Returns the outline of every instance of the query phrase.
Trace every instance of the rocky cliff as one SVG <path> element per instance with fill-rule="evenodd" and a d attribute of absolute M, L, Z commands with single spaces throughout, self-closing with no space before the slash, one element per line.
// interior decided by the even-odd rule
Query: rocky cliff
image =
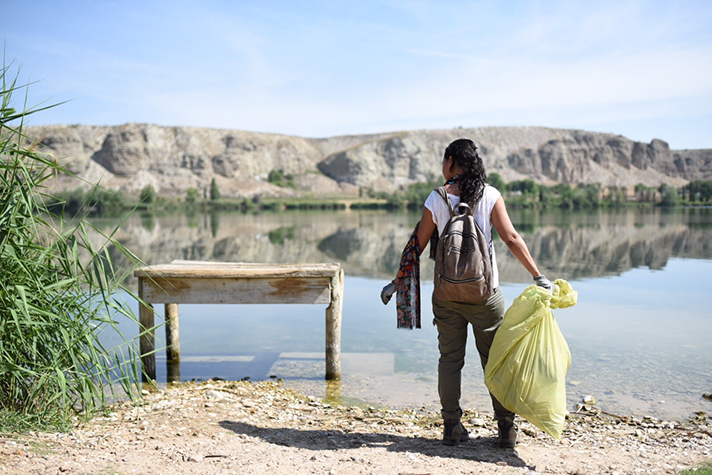
<path fill-rule="evenodd" d="M 619 135 L 539 127 L 490 127 L 467 129 L 427 130 L 316 139 L 232 130 L 156 126 L 149 124 L 129 124 L 121 126 L 44 126 L 27 128 L 28 135 L 39 141 L 42 147 L 85 181 L 134 194 L 149 183 L 163 196 L 184 196 L 188 188 L 206 189 L 214 177 L 223 196 L 357 196 L 360 187 L 381 191 L 392 191 L 402 186 L 440 176 L 441 155 L 449 142 L 460 137 L 472 138 L 478 145 L 488 171 L 500 173 L 506 181 L 527 178 L 549 185 L 557 183 L 600 183 L 605 186 L 625 186 L 631 189 L 637 182 L 656 187 L 662 183 L 679 186 L 695 179 L 712 179 L 712 150 L 672 151 L 666 142 L 657 139 L 648 144 L 632 141 Z M 268 172 L 279 169 L 294 176 L 295 189 L 278 187 L 267 182 Z M 61 176 L 55 184 L 58 190 L 80 186 L 76 179 Z"/>

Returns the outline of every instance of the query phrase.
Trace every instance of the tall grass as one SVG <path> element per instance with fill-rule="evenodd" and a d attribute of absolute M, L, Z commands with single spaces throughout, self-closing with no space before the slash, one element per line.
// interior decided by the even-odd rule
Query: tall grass
<path fill-rule="evenodd" d="M 119 332 L 117 318 L 136 319 L 127 304 L 116 296 L 123 278 L 113 266 L 109 253 L 109 246 L 115 247 L 136 263 L 136 258 L 110 236 L 94 228 L 90 234 L 100 233 L 102 244 L 98 247 L 91 245 L 89 224 L 81 219 L 70 222 L 50 212 L 44 204 L 47 186 L 57 174 L 67 172 L 52 159 L 39 153 L 22 131 L 25 118 L 46 108 L 26 109 L 26 86 L 18 86 L 16 73 L 12 78 L 10 67 L 4 64 L 1 73 L 0 106 L 0 432 L 70 427 L 75 416 L 88 416 L 105 407 L 107 397 L 116 392 L 136 398 L 139 379 L 137 345 L 122 338 L 119 348 L 106 349 L 98 339 L 101 332 Z M 12 97 L 25 91 L 25 104 L 19 112 L 13 106 Z"/>

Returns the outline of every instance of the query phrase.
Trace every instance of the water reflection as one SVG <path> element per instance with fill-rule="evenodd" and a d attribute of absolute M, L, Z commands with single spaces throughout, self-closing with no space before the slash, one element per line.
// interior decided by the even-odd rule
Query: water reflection
<path fill-rule="evenodd" d="M 166 380 L 168 383 L 175 382 L 181 382 L 181 372 L 180 370 L 181 364 L 180 360 L 171 359 L 166 361 L 166 365 L 167 371 Z"/>
<path fill-rule="evenodd" d="M 414 214 L 370 212 L 327 212 L 248 215 L 229 213 L 159 216 L 131 216 L 115 235 L 125 246 L 149 263 L 165 263 L 176 259 L 257 262 L 340 262 L 346 271 L 342 340 L 342 380 L 338 386 L 325 386 L 323 307 L 304 305 L 181 306 L 181 367 L 167 367 L 163 351 L 157 354 L 158 380 L 223 378 L 230 379 L 279 377 L 299 391 L 338 402 L 437 408 L 437 334 L 429 324 L 430 298 L 423 298 L 424 329 L 409 333 L 395 328 L 395 307 L 382 305 L 377 295 L 385 280 L 395 276 L 401 251 L 419 217 Z M 570 346 L 573 364 L 566 378 L 569 410 L 585 395 L 592 393 L 608 412 L 646 414 L 658 417 L 683 417 L 710 404 L 699 397 L 712 388 L 712 318 L 706 296 L 712 281 L 712 209 L 661 210 L 634 210 L 580 213 L 510 211 L 513 221 L 525 238 L 537 262 L 549 276 L 568 279 L 579 292 L 579 304 L 555 316 Z M 532 279 L 499 241 L 496 242 L 504 297 L 511 302 Z M 463 404 L 487 411 L 490 405 L 479 365 L 469 360 L 463 375 Z M 103 219 L 93 223 L 110 231 L 118 220 Z M 432 277 L 432 264 L 426 259 L 425 280 Z M 424 282 L 424 295 L 430 296 L 432 284 Z M 112 249 L 112 256 L 120 260 L 120 254 Z M 163 313 L 159 305 L 157 323 Z"/>
<path fill-rule="evenodd" d="M 162 216 L 138 215 L 130 217 L 116 235 L 120 242 L 148 263 L 170 262 L 174 259 L 249 262 L 340 262 L 348 275 L 383 279 L 395 276 L 401 251 L 419 217 L 414 214 L 392 214 L 373 211 L 265 214 L 218 213 Z M 513 210 L 511 214 L 513 221 L 526 240 L 537 263 L 547 274 L 570 280 L 615 275 L 640 267 L 662 269 L 672 257 L 712 259 L 712 227 L 709 209 L 690 209 L 669 211 L 657 209 L 635 209 L 616 212 L 565 213 Z M 495 241 L 502 282 L 528 282 L 531 278 L 500 241 Z M 424 279 L 432 279 L 432 264 L 426 259 L 423 266 Z M 107 227 L 113 226 L 112 220 L 96 220 L 97 224 Z M 114 250 L 113 257 L 120 261 L 124 258 Z"/>

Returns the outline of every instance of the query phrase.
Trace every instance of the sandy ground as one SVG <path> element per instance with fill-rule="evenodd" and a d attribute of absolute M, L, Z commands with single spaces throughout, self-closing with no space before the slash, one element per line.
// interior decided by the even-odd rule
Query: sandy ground
<path fill-rule="evenodd" d="M 440 441 L 442 427 L 439 416 L 433 412 L 383 410 L 365 406 L 333 406 L 282 387 L 279 382 L 211 382 L 185 383 L 149 393 L 140 408 L 124 402 L 112 407 L 113 412 L 77 426 L 72 433 L 34 433 L 0 438 L 0 473 L 142 473 L 337 474 L 505 474 L 672 473 L 712 461 L 712 420 L 702 412 L 695 420 L 670 422 L 647 418 L 637 419 L 608 415 L 596 410 L 571 415 L 560 443 L 528 423 L 520 422 L 520 442 L 514 450 L 496 447 L 496 426 L 489 416 L 470 411 L 465 414 L 464 422 L 471 434 L 471 440 L 456 447 L 443 446 Z"/>

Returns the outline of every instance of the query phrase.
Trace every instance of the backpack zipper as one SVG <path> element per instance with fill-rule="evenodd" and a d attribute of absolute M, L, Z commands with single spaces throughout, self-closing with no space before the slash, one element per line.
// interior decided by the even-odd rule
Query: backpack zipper
<path fill-rule="evenodd" d="M 445 276 L 441 273 L 437 276 L 441 279 L 453 284 L 457 284 L 480 281 L 484 279 L 484 275 L 481 275 L 475 278 L 470 279 L 460 280 L 451 279 Z"/>
<path fill-rule="evenodd" d="M 478 238 L 476 234 L 472 233 L 470 233 L 466 234 L 460 231 L 448 231 L 447 235 L 446 233 L 446 238 L 451 235 L 460 235 L 464 237 L 462 238 L 472 238 L 476 241 L 478 241 Z"/>
<path fill-rule="evenodd" d="M 453 251 L 459 252 L 460 254 L 465 255 L 469 253 L 473 248 L 466 248 L 463 252 L 463 249 L 459 247 L 455 246 L 449 246 L 448 249 L 447 255 L 448 255 Z"/>

